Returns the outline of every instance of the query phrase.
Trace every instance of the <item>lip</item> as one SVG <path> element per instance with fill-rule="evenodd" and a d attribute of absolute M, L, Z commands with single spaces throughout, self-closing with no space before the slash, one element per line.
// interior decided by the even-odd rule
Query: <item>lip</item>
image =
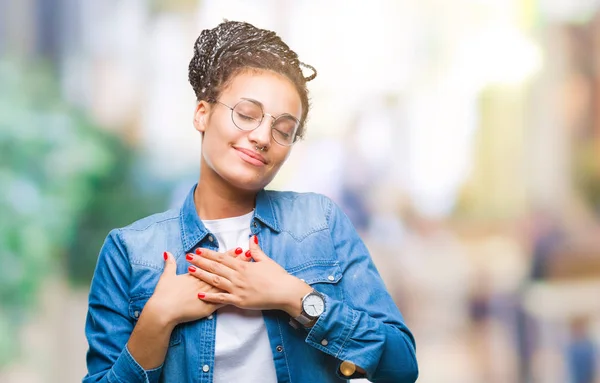
<path fill-rule="evenodd" d="M 239 147 L 232 147 L 235 149 L 243 160 L 253 165 L 258 166 L 262 166 L 267 164 L 267 160 L 261 155 L 251 150 Z"/>

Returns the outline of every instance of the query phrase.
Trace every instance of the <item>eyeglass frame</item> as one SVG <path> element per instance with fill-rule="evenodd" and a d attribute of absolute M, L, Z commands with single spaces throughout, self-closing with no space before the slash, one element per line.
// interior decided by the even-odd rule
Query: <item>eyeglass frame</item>
<path fill-rule="evenodd" d="M 276 117 L 271 114 L 264 112 L 264 109 L 261 103 L 256 100 L 251 99 L 247 98 L 242 98 L 232 107 L 224 103 L 219 100 L 215 100 L 215 102 L 220 104 L 231 110 L 231 118 L 233 123 L 236 127 L 238 129 L 245 132 L 250 132 L 255 130 L 261 125 L 263 121 L 265 116 L 270 116 L 273 120 L 270 126 L 271 132 L 271 136 L 275 142 L 279 145 L 287 147 L 293 146 L 298 140 L 299 136 L 297 134 L 301 127 L 301 123 L 299 119 L 289 113 L 284 113 Z M 260 120 L 255 128 L 246 130 L 239 127 L 236 123 L 234 119 L 234 111 L 235 107 L 245 101 L 251 102 L 261 108 L 262 115 Z M 283 144 L 278 141 L 273 135 L 273 128 L 276 122 L 279 118 L 284 116 L 290 117 L 297 122 L 297 126 L 294 132 L 294 136 L 293 141 L 289 144 Z"/>

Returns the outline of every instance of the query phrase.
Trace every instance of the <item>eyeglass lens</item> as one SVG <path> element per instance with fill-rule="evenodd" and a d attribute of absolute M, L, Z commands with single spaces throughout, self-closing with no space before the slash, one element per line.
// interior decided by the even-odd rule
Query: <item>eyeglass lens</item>
<path fill-rule="evenodd" d="M 261 123 L 264 116 L 263 108 L 260 105 L 249 100 L 242 100 L 233 107 L 232 112 L 232 118 L 234 123 L 239 129 L 248 131 L 256 129 Z M 298 121 L 290 115 L 285 114 L 276 118 L 273 122 L 271 131 L 273 139 L 281 145 L 290 145 L 294 142 L 296 133 L 299 125 Z"/>

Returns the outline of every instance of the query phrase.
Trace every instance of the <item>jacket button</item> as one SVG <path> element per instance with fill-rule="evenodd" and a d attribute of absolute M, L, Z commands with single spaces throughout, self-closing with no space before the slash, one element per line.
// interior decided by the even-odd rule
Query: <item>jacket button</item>
<path fill-rule="evenodd" d="M 208 316 L 207 315 L 207 319 L 211 320 L 212 318 L 213 320 L 213 315 L 212 314 Z"/>
<path fill-rule="evenodd" d="M 327 339 L 323 339 L 321 342 L 321 345 L 326 346 L 328 345 L 328 341 Z"/>
<path fill-rule="evenodd" d="M 138 312 L 140 311 L 135 311 L 134 314 L 135 318 L 138 318 L 140 313 Z"/>
<path fill-rule="evenodd" d="M 209 372 L 210 368 L 208 365 L 204 365 L 202 368 L 203 372 Z"/>
<path fill-rule="evenodd" d="M 283 351 L 283 347 L 280 345 L 279 344 L 276 348 L 277 353 L 278 352 L 282 352 Z"/>
<path fill-rule="evenodd" d="M 214 239 L 212 235 L 209 235 L 208 238 L 209 241 L 212 242 L 214 241 Z"/>
<path fill-rule="evenodd" d="M 257 222 L 254 222 L 253 225 L 256 229 L 258 226 Z"/>
<path fill-rule="evenodd" d="M 356 368 L 355 364 L 350 361 L 343 361 L 340 366 L 340 371 L 344 376 L 348 377 L 352 376 L 355 372 Z"/>
<path fill-rule="evenodd" d="M 334 281 L 334 279 L 335 279 L 333 275 L 329 275 L 328 278 L 329 281 Z"/>

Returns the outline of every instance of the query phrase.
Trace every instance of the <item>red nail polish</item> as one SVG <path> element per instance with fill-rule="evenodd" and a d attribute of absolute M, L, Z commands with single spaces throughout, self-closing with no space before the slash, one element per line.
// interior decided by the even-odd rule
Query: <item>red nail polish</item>
<path fill-rule="evenodd" d="M 189 261 L 193 260 L 193 255 L 191 254 L 186 254 L 186 259 Z"/>
<path fill-rule="evenodd" d="M 254 239 L 255 244 L 258 244 L 258 238 L 255 234 Z"/>
<path fill-rule="evenodd" d="M 188 271 L 192 273 L 196 271 L 196 267 L 192 266 L 189 266 L 188 269 Z"/>
<path fill-rule="evenodd" d="M 248 259 L 249 258 L 251 257 L 251 253 L 249 249 L 248 251 L 246 251 L 245 255 Z"/>
<path fill-rule="evenodd" d="M 203 293 L 198 293 L 198 298 L 201 299 L 205 298 L 205 294 Z"/>
<path fill-rule="evenodd" d="M 201 253 L 202 253 L 200 249 L 196 249 L 195 252 L 197 255 L 201 255 Z"/>
<path fill-rule="evenodd" d="M 167 252 L 164 252 L 163 255 L 165 262 L 168 258 L 168 256 Z"/>
<path fill-rule="evenodd" d="M 244 251 L 239 247 L 235 249 L 235 254 L 238 255 L 242 253 Z"/>

